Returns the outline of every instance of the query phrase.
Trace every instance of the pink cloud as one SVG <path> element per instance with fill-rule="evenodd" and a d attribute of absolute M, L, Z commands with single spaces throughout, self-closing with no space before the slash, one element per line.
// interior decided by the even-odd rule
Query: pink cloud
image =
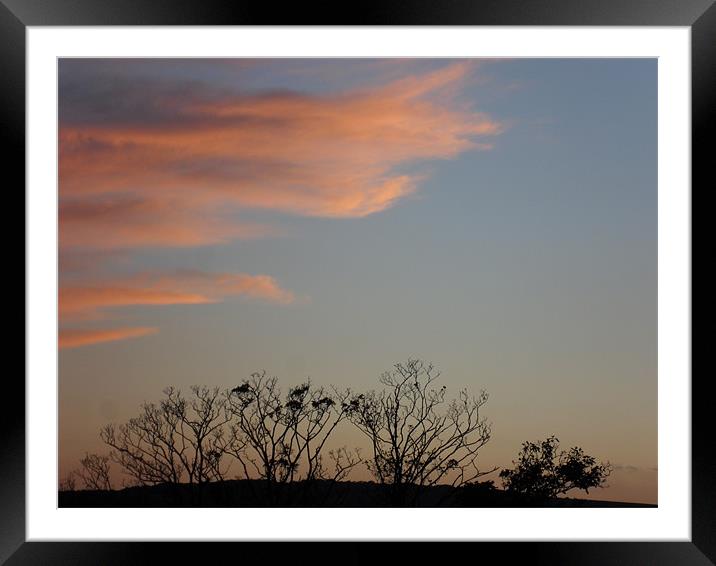
<path fill-rule="evenodd" d="M 62 285 L 59 292 L 59 321 L 61 326 L 70 323 L 80 323 L 98 319 L 111 319 L 118 308 L 134 306 L 193 305 L 221 302 L 230 297 L 242 297 L 286 306 L 296 300 L 294 294 L 283 288 L 271 276 L 226 273 L 212 274 L 194 271 L 184 271 L 170 274 L 142 274 L 127 278 L 89 283 Z M 60 348 L 67 348 L 138 337 L 158 331 L 156 328 L 90 329 L 62 328 L 60 332 Z"/>
<path fill-rule="evenodd" d="M 416 74 L 408 64 L 402 77 L 373 86 L 325 95 L 274 92 L 247 95 L 207 89 L 205 85 L 144 77 L 137 85 L 126 77 L 87 83 L 61 92 L 59 146 L 59 226 L 60 256 L 71 277 L 60 275 L 59 305 L 62 348 L 138 337 L 157 330 L 148 328 L 87 329 L 66 328 L 101 318 L 111 320 L 121 309 L 136 306 L 193 305 L 219 302 L 234 296 L 282 305 L 295 302 L 295 296 L 267 274 L 180 272 L 91 280 L 88 274 L 113 253 L 125 257 L 138 248 L 196 247 L 276 234 L 276 228 L 247 221 L 248 214 L 255 210 L 314 217 L 358 218 L 384 211 L 417 191 L 425 175 L 414 166 L 429 160 L 453 158 L 469 150 L 486 150 L 503 126 L 460 102 L 460 95 L 474 67 L 471 63 L 456 63 L 428 73 Z M 402 63 L 391 64 L 391 77 L 400 72 Z"/>
<path fill-rule="evenodd" d="M 168 115 L 160 120 L 121 118 L 62 124 L 60 130 L 61 245 L 87 247 L 196 246 L 265 234 L 266 228 L 248 225 L 236 215 L 246 209 L 260 209 L 307 216 L 332 217 L 361 217 L 387 209 L 416 190 L 422 175 L 395 169 L 427 160 L 452 158 L 468 150 L 489 149 L 489 139 L 501 131 L 501 124 L 459 102 L 459 95 L 472 67 L 467 63 L 456 63 L 430 73 L 412 74 L 380 86 L 329 95 L 306 95 L 286 92 L 251 95 L 204 95 L 199 91 L 172 97 L 168 88 L 162 88 L 150 104 Z"/>
<path fill-rule="evenodd" d="M 91 330 L 71 329 L 64 329 L 59 331 L 59 349 L 68 349 L 100 343 L 117 341 L 140 337 L 152 334 L 157 332 L 157 328 L 143 327 L 135 327 L 131 328 L 122 328 Z"/>
<path fill-rule="evenodd" d="M 209 274 L 201 272 L 187 271 L 166 275 L 144 274 L 122 279 L 117 279 L 95 283 L 66 284 L 61 287 L 59 293 L 59 303 L 60 323 L 70 321 L 95 319 L 106 315 L 108 310 L 131 306 L 204 304 L 218 302 L 227 297 L 241 296 L 278 304 L 289 304 L 295 300 L 293 293 L 282 288 L 273 277 L 265 275 L 231 274 Z"/>
<path fill-rule="evenodd" d="M 59 234 L 60 248 L 73 249 L 85 247 L 100 247 L 105 250 L 123 248 L 152 247 L 190 247 L 227 242 L 237 238 L 246 239 L 266 236 L 276 232 L 272 228 L 248 222 L 234 222 L 201 203 L 193 203 L 187 199 L 157 198 L 143 198 L 137 195 L 101 195 L 92 198 L 65 200 L 59 206 Z"/>

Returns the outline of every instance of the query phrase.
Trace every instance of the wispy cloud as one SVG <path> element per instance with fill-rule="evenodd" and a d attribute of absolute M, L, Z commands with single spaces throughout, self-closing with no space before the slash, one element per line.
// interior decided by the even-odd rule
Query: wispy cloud
<path fill-rule="evenodd" d="M 62 349 L 67 349 L 107 342 L 117 341 L 141 337 L 158 332 L 156 328 L 146 327 L 131 327 L 129 328 L 97 329 L 62 329 L 59 333 L 59 347 Z"/>
<path fill-rule="evenodd" d="M 200 83 L 173 84 L 165 79 L 134 85 L 128 79 L 85 89 L 85 94 L 75 88 L 61 107 L 60 148 L 60 188 L 63 201 L 61 212 L 63 246 L 91 246 L 200 245 L 260 234 L 265 228 L 248 225 L 236 216 L 243 209 L 261 209 L 308 216 L 359 217 L 382 211 L 416 190 L 421 174 L 397 172 L 397 168 L 427 160 L 452 158 L 469 149 L 489 149 L 488 139 L 501 131 L 500 123 L 457 102 L 460 90 L 472 67 L 467 63 L 456 63 L 428 73 L 409 75 L 384 85 L 329 95 L 310 95 L 286 91 L 249 94 L 210 89 Z"/>
<path fill-rule="evenodd" d="M 271 227 L 249 222 L 240 222 L 227 218 L 222 218 L 221 211 L 200 202 L 166 196 L 162 198 L 142 197 L 138 195 L 125 194 L 121 195 L 104 195 L 88 199 L 67 199 L 60 203 L 59 210 L 60 225 L 59 230 L 60 246 L 65 250 L 100 247 L 104 250 L 149 247 L 190 247 L 228 242 L 233 239 L 246 239 L 266 236 L 275 232 Z"/>
<path fill-rule="evenodd" d="M 170 274 L 142 274 L 127 278 L 120 278 L 88 284 L 69 284 L 61 287 L 59 294 L 59 309 L 61 321 L 67 322 L 105 318 L 110 315 L 113 309 L 131 306 L 204 304 L 219 302 L 228 297 L 239 296 L 280 304 L 290 304 L 295 298 L 291 292 L 282 288 L 273 277 L 265 275 L 232 274 L 228 273 L 212 274 L 195 271 L 183 271 Z"/>
<path fill-rule="evenodd" d="M 644 467 L 626 464 L 618 464 L 613 466 L 615 471 L 632 473 L 635 472 L 657 472 L 659 467 Z"/>

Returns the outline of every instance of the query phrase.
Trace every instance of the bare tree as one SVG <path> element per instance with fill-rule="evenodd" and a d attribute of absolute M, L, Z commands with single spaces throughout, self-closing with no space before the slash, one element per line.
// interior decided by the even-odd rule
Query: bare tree
<path fill-rule="evenodd" d="M 267 377 L 266 372 L 252 374 L 250 379 L 244 381 L 227 394 L 229 412 L 233 417 L 231 428 L 232 440 L 226 450 L 239 461 L 247 478 L 257 477 L 265 480 L 270 490 L 277 484 L 284 484 L 300 480 L 341 479 L 358 463 L 360 457 L 344 448 L 328 453 L 334 465 L 332 475 L 325 469 L 323 459 L 326 443 L 338 425 L 348 417 L 348 406 L 336 402 L 336 396 L 328 393 L 323 387 L 314 387 L 309 381 L 290 389 L 284 398 L 275 377 Z"/>
<path fill-rule="evenodd" d="M 80 461 L 81 468 L 77 471 L 77 476 L 82 480 L 86 489 L 99 490 L 112 490 L 110 478 L 110 461 L 108 455 L 87 454 Z"/>
<path fill-rule="evenodd" d="M 392 370 L 381 375 L 380 380 L 386 389 L 352 397 L 343 403 L 348 407 L 351 420 L 370 441 L 373 457 L 367 463 L 369 470 L 379 483 L 392 486 L 391 495 L 395 504 L 403 504 L 410 500 L 414 502 L 421 488 L 442 483 L 457 487 L 493 471 L 480 471 L 477 466 L 478 450 L 490 440 L 491 428 L 485 419 L 480 417 L 480 410 L 487 400 L 487 394 L 483 391 L 475 399 L 462 390 L 458 398 L 446 404 L 446 387 L 434 388 L 433 384 L 440 375 L 433 366 L 416 359 L 409 359 L 405 364 L 397 363 Z"/>
<path fill-rule="evenodd" d="M 125 473 L 139 485 L 186 482 L 200 484 L 209 481 L 222 479 L 226 470 L 222 461 L 227 441 L 224 428 L 230 417 L 225 410 L 226 398 L 215 388 L 193 386 L 191 398 L 187 400 L 180 391 L 170 387 L 164 390 L 164 397 L 159 404 L 147 403 L 142 405 L 140 415 L 119 426 L 111 424 L 103 428 L 100 434 L 102 440 L 112 448 L 109 458 L 120 465 Z"/>
<path fill-rule="evenodd" d="M 362 461 L 359 448 L 350 450 L 345 447 L 340 448 L 328 451 L 329 458 L 333 464 L 331 472 L 321 469 L 317 475 L 318 478 L 329 479 L 334 482 L 343 481 L 351 470 Z"/>
<path fill-rule="evenodd" d="M 70 471 L 65 477 L 60 480 L 59 485 L 59 491 L 63 492 L 68 491 L 76 491 L 76 479 L 77 475 L 76 471 Z"/>
<path fill-rule="evenodd" d="M 100 438 L 111 448 L 110 459 L 122 467 L 123 471 L 140 485 L 148 485 L 164 483 L 179 483 L 181 475 L 180 463 L 176 441 L 176 430 L 178 426 L 178 419 L 171 412 L 160 406 L 153 403 L 142 404 L 140 415 L 118 426 L 110 423 L 100 431 Z"/>
<path fill-rule="evenodd" d="M 226 409 L 226 399 L 218 388 L 191 386 L 192 396 L 188 402 L 177 389 L 166 388 L 163 404 L 171 415 L 178 419 L 177 435 L 180 448 L 178 456 L 187 475 L 189 483 L 202 483 L 223 480 L 228 467 L 223 465 L 222 459 L 228 440 L 226 436 L 225 426 L 231 418 Z"/>

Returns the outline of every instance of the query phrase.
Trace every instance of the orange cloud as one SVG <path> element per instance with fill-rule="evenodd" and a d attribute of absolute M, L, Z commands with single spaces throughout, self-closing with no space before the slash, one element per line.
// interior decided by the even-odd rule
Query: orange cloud
<path fill-rule="evenodd" d="M 265 226 L 244 222 L 233 222 L 199 203 L 191 203 L 184 199 L 164 199 L 109 195 L 91 199 L 65 200 L 59 204 L 59 242 L 63 249 L 98 247 L 105 249 L 146 247 L 187 247 L 223 243 L 239 238 L 244 239 L 270 235 L 276 231 Z"/>
<path fill-rule="evenodd" d="M 90 113 L 84 120 L 61 110 L 60 144 L 61 246 L 70 247 L 196 246 L 265 234 L 266 228 L 248 225 L 237 216 L 242 210 L 260 209 L 307 216 L 334 217 L 361 217 L 384 210 L 415 191 L 422 176 L 415 172 L 406 172 L 405 167 L 424 160 L 452 158 L 467 150 L 490 148 L 486 140 L 502 131 L 499 123 L 459 103 L 458 97 L 472 66 L 459 62 L 430 73 L 407 76 L 384 85 L 330 95 L 308 95 L 286 92 L 251 95 L 203 92 L 198 86 L 172 90 L 165 85 L 145 88 L 142 98 L 129 90 L 114 108 L 105 109 L 100 120 Z"/>
<path fill-rule="evenodd" d="M 182 305 L 214 303 L 231 296 L 243 296 L 279 304 L 288 304 L 294 301 L 294 294 L 282 288 L 272 277 L 265 275 L 227 274 L 207 274 L 202 272 L 187 271 L 161 276 L 143 274 L 134 277 L 93 284 L 65 285 L 59 289 L 59 305 L 60 323 L 69 321 L 86 320 L 102 317 L 108 310 L 122 307 L 146 305 Z"/>
<path fill-rule="evenodd" d="M 158 329 L 149 327 L 135 327 L 131 328 L 123 328 L 92 330 L 64 329 L 59 331 L 59 348 L 64 349 L 75 348 L 105 342 L 124 340 L 144 336 L 155 333 Z"/>
<path fill-rule="evenodd" d="M 198 304 L 215 302 L 202 295 L 184 293 L 167 289 L 149 289 L 135 288 L 118 285 L 108 285 L 106 286 L 86 286 L 61 288 L 59 295 L 59 312 L 62 319 L 83 319 L 96 318 L 100 316 L 99 312 L 103 309 L 137 305 L 161 305 Z"/>
<path fill-rule="evenodd" d="M 187 83 L 145 72 L 141 77 L 132 75 L 133 63 L 119 62 L 108 75 L 94 75 L 104 64 L 97 64 L 76 82 L 67 85 L 61 75 L 59 106 L 59 233 L 61 265 L 72 275 L 60 273 L 59 311 L 61 348 L 138 337 L 157 330 L 148 328 L 82 329 L 65 327 L 101 318 L 110 319 L 120 309 L 135 306 L 180 305 L 216 303 L 234 295 L 284 305 L 295 301 L 294 295 L 269 276 L 237 273 L 211 274 L 187 271 L 91 281 L 88 274 L 109 257 L 123 257 L 139 248 L 195 247 L 275 234 L 277 229 L 245 220 L 253 210 L 305 216 L 345 218 L 362 217 L 385 210 L 415 192 L 424 176 L 414 165 L 429 160 L 453 158 L 468 150 L 489 149 L 489 139 L 500 133 L 502 125 L 460 102 L 459 97 L 474 65 L 467 63 L 451 64 L 430 73 L 406 72 L 403 76 L 380 85 L 323 95 L 290 92 L 238 93 L 230 89 L 214 90 L 199 82 Z M 390 74 L 414 67 L 395 64 Z"/>
<path fill-rule="evenodd" d="M 293 293 L 282 288 L 273 277 L 264 275 L 230 274 L 211 274 L 195 271 L 184 271 L 167 275 L 143 274 L 127 278 L 88 284 L 63 285 L 59 292 L 59 317 L 60 325 L 110 317 L 115 309 L 132 306 L 153 305 L 180 305 L 203 304 L 219 302 L 228 297 L 239 296 L 280 304 L 291 304 L 295 299 Z M 156 332 L 156 328 L 143 328 L 87 329 L 64 328 L 60 330 L 60 348 L 73 348 L 91 344 L 133 338 Z"/>

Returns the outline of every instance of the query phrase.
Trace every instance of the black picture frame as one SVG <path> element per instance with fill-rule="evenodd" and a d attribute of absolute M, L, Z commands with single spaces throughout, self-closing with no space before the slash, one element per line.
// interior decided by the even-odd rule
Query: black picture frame
<path fill-rule="evenodd" d="M 3 162 L 5 191 L 18 195 L 25 181 L 25 35 L 27 26 L 140 25 L 344 25 L 675 26 L 691 27 L 692 103 L 692 204 L 696 185 L 705 193 L 710 165 L 708 137 L 713 133 L 713 103 L 716 99 L 716 11 L 713 0 L 451 0 L 382 0 L 350 5 L 335 3 L 287 3 L 280 5 L 245 1 L 197 0 L 0 0 L 0 135 L 6 143 Z M 3 435 L 0 471 L 0 561 L 9 564 L 81 564 L 202 563 L 215 553 L 227 555 L 232 562 L 259 560 L 270 563 L 306 559 L 355 564 L 378 561 L 389 556 L 384 543 L 368 542 L 323 543 L 320 549 L 308 549 L 305 542 L 267 543 L 25 542 L 25 387 L 19 373 L 7 372 L 3 385 L 4 408 L 0 413 L 0 429 Z M 709 377 L 692 371 L 692 536 L 690 542 L 485 542 L 463 543 L 447 550 L 441 543 L 401 545 L 401 562 L 430 563 L 426 551 L 436 551 L 442 559 L 466 553 L 467 559 L 536 564 L 716 564 L 716 466 L 713 447 Z"/>

